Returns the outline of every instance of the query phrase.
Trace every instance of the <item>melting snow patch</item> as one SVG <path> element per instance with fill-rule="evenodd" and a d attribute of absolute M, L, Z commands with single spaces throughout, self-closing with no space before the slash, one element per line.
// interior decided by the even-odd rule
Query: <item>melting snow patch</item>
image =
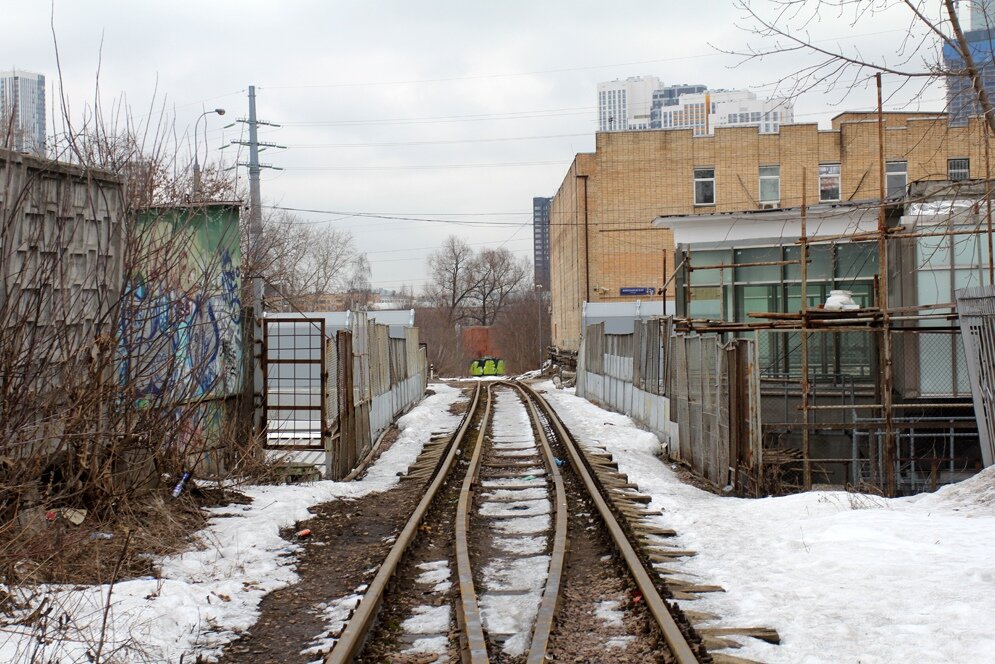
<path fill-rule="evenodd" d="M 548 572 L 550 556 L 545 555 L 524 558 L 508 559 L 498 559 L 489 562 L 483 569 L 483 578 L 484 586 L 489 590 L 517 590 L 540 589 L 544 586 Z"/>
<path fill-rule="evenodd" d="M 619 609 L 620 603 L 618 600 L 603 600 L 595 604 L 595 616 L 602 620 L 607 626 L 616 627 L 623 627 L 623 612 Z"/>
<path fill-rule="evenodd" d="M 609 639 L 605 644 L 606 648 L 613 649 L 624 649 L 634 640 L 635 636 L 617 636 Z"/>
<path fill-rule="evenodd" d="M 410 647 L 404 650 L 403 653 L 429 653 L 439 655 L 439 658 L 435 660 L 436 664 L 448 661 L 448 653 L 449 641 L 448 636 L 440 635 L 436 636 L 417 638 Z"/>
<path fill-rule="evenodd" d="M 547 544 L 547 538 L 543 536 L 524 536 L 522 537 L 498 537 L 494 538 L 493 543 L 495 547 L 505 552 L 523 555 L 530 555 L 541 554 L 546 550 Z"/>
<path fill-rule="evenodd" d="M 537 487 L 535 488 L 513 490 L 503 490 L 499 489 L 482 495 L 482 499 L 487 500 L 505 500 L 509 499 L 518 500 L 535 500 L 548 498 L 548 491 L 543 487 Z"/>
<path fill-rule="evenodd" d="M 300 652 L 305 655 L 323 655 L 329 652 L 349 619 L 352 612 L 361 601 L 362 595 L 354 594 L 331 601 L 327 605 L 321 606 L 323 618 L 327 629 L 311 641 L 308 647 Z"/>
<path fill-rule="evenodd" d="M 538 487 L 543 487 L 548 485 L 544 477 L 540 476 L 529 477 L 527 474 L 519 478 L 504 478 L 484 479 L 481 483 L 484 488 L 497 488 L 511 486 L 532 485 Z"/>
<path fill-rule="evenodd" d="M 412 616 L 402 622 L 401 627 L 406 633 L 433 635 L 448 633 L 450 617 L 450 605 L 434 606 L 423 606 L 415 607 Z"/>
<path fill-rule="evenodd" d="M 433 585 L 433 592 L 444 592 L 448 591 L 452 584 L 449 580 L 451 573 L 448 560 L 441 560 L 428 563 L 423 563 L 417 566 L 424 571 L 416 579 L 416 583 L 424 585 Z"/>
<path fill-rule="evenodd" d="M 541 596 L 539 591 L 533 593 L 517 594 L 485 593 L 480 596 L 480 611 L 484 628 L 491 634 L 504 635 L 525 636 L 516 640 L 509 639 L 503 644 L 504 651 L 511 655 L 518 655 L 525 651 L 535 617 L 537 615 Z"/>
<path fill-rule="evenodd" d="M 530 534 L 543 532 L 549 530 L 551 526 L 551 517 L 548 513 L 534 516 L 510 518 L 497 521 L 493 523 L 493 529 L 502 534 Z"/>
<path fill-rule="evenodd" d="M 512 502 L 485 502 L 480 505 L 478 512 L 482 517 L 489 517 L 502 518 L 539 515 L 550 514 L 552 505 L 546 497 L 539 500 L 527 500 Z"/>

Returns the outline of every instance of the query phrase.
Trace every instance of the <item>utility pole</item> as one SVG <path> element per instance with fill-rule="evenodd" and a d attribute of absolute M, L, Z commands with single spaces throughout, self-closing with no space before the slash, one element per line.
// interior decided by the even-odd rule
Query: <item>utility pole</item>
<path fill-rule="evenodd" d="M 262 142 L 258 141 L 258 129 L 260 125 L 274 127 L 281 126 L 274 123 L 262 121 L 257 118 L 255 86 L 248 86 L 249 113 L 248 118 L 241 118 L 237 121 L 248 124 L 249 141 L 233 140 L 229 144 L 249 147 L 249 162 L 238 162 L 236 166 L 247 167 L 249 174 L 250 203 L 249 210 L 249 230 L 248 245 L 250 253 L 259 240 L 262 233 L 261 195 L 260 184 L 260 174 L 262 169 L 284 170 L 273 165 L 260 163 L 258 154 L 265 149 L 285 149 L 285 147 L 274 143 Z"/>
<path fill-rule="evenodd" d="M 236 166 L 248 167 L 250 188 L 249 225 L 246 246 L 251 272 L 245 275 L 250 281 L 249 289 L 243 289 L 251 303 L 252 321 L 252 385 L 253 433 L 258 435 L 263 433 L 265 426 L 265 403 L 263 363 L 265 359 L 264 354 L 263 321 L 264 303 L 263 299 L 264 287 L 261 275 L 256 273 L 260 260 L 262 225 L 260 173 L 263 168 L 283 170 L 277 167 L 259 162 L 260 149 L 285 147 L 270 143 L 260 143 L 258 139 L 258 125 L 278 127 L 279 125 L 258 120 L 256 110 L 255 85 L 248 87 L 249 115 L 247 119 L 242 118 L 237 121 L 248 124 L 249 141 L 231 141 L 230 145 L 241 145 L 249 148 L 249 162 L 238 162 Z"/>
<path fill-rule="evenodd" d="M 262 228 L 261 213 L 260 172 L 258 136 L 255 91 L 255 87 L 250 85 L 248 89 L 249 101 L 249 116 L 248 120 L 249 138 L 249 161 L 248 165 L 250 194 L 249 231 L 250 247 L 259 240 Z"/>

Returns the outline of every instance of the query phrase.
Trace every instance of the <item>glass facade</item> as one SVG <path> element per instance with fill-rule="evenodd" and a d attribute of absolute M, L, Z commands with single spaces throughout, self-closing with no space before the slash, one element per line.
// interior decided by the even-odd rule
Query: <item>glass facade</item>
<path fill-rule="evenodd" d="M 775 312 L 797 312 L 801 310 L 801 265 L 779 263 L 800 260 L 800 246 L 791 244 L 783 246 L 765 246 L 693 250 L 690 264 L 708 267 L 691 271 L 689 316 L 695 319 L 723 320 L 733 322 L 756 322 L 760 319 L 750 317 L 750 313 Z M 825 302 L 831 290 L 847 290 L 852 292 L 854 301 L 863 307 L 873 306 L 873 281 L 878 269 L 876 242 L 810 245 L 807 290 L 808 308 L 814 308 Z M 870 379 L 872 352 L 870 335 L 820 334 L 810 336 L 809 359 L 812 372 L 826 374 L 846 374 L 859 379 Z M 768 375 L 799 376 L 801 362 L 799 333 L 758 335 L 761 371 Z M 753 336 L 751 331 L 742 336 Z"/>

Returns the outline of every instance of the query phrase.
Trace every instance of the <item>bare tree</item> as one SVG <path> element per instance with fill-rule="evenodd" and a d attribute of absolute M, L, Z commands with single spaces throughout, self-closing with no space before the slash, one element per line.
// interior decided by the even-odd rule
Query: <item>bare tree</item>
<path fill-rule="evenodd" d="M 346 285 L 352 304 L 351 308 L 356 308 L 364 310 L 368 308 L 372 297 L 371 278 L 371 267 L 366 254 L 362 253 L 355 257 Z"/>
<path fill-rule="evenodd" d="M 960 78 L 967 79 L 972 94 L 990 129 L 995 130 L 995 117 L 989 96 L 984 87 L 982 67 L 993 66 L 992 62 L 979 62 L 966 37 L 954 0 L 942 0 L 939 5 L 931 0 L 768 0 L 764 2 L 737 0 L 736 4 L 749 21 L 741 27 L 761 38 L 746 51 L 720 50 L 754 60 L 777 56 L 814 55 L 816 59 L 777 82 L 791 97 L 820 86 L 828 91 L 839 90 L 845 96 L 854 86 L 867 81 L 878 73 L 887 74 L 900 81 L 899 88 L 920 84 L 923 89 L 936 82 Z M 826 16 L 847 17 L 852 28 L 866 31 L 876 20 L 887 16 L 887 28 L 894 28 L 894 17 L 901 9 L 906 13 L 905 36 L 895 54 L 883 57 L 868 56 L 856 46 L 846 46 L 840 41 L 817 40 L 810 30 Z"/>
<path fill-rule="evenodd" d="M 526 258 L 518 259 L 505 247 L 483 251 L 474 259 L 472 273 L 476 275 L 475 285 L 470 293 L 470 301 L 473 307 L 471 316 L 478 324 L 486 326 L 492 325 L 512 294 L 520 290 L 525 285 L 530 266 Z"/>
<path fill-rule="evenodd" d="M 466 310 L 473 292 L 479 287 L 480 278 L 476 257 L 473 250 L 465 240 L 456 236 L 448 236 L 441 248 L 429 255 L 429 282 L 426 288 L 426 296 L 433 304 L 446 312 L 449 324 L 456 324 L 467 318 L 468 314 Z"/>
<path fill-rule="evenodd" d="M 328 227 L 316 227 L 303 224 L 300 219 L 282 210 L 264 220 L 262 236 L 253 247 L 253 273 L 262 275 L 276 295 L 268 300 L 278 308 L 310 310 L 314 308 L 318 297 L 335 291 L 347 285 L 349 269 L 357 258 L 351 233 Z"/>

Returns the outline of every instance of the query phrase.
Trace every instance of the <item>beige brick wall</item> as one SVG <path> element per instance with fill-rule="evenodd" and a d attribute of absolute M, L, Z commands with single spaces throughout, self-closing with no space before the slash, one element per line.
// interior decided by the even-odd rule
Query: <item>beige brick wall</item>
<path fill-rule="evenodd" d="M 649 287 L 660 289 L 674 268 L 673 236 L 670 231 L 651 229 L 650 222 L 659 215 L 702 214 L 759 209 L 759 166 L 780 165 L 781 207 L 796 207 L 802 205 L 802 176 L 805 171 L 805 203 L 812 205 L 819 203 L 818 164 L 837 163 L 841 164 L 841 201 L 876 200 L 879 180 L 877 119 L 874 113 L 843 113 L 833 119 L 833 130 L 820 131 L 815 124 L 783 125 L 779 134 L 761 134 L 754 128 L 732 127 L 718 128 L 713 136 L 694 137 L 690 130 L 597 133 L 595 153 L 577 155 L 551 204 L 551 283 L 553 344 L 566 348 L 579 348 L 582 303 L 586 301 L 660 300 L 660 296 L 636 298 L 619 296 L 620 287 Z M 922 113 L 886 113 L 885 118 L 885 160 L 907 160 L 909 181 L 925 179 L 947 179 L 947 158 L 969 157 L 972 178 L 985 177 L 985 165 L 981 125 L 974 121 L 970 127 L 948 127 L 945 117 Z M 716 205 L 694 206 L 693 175 L 694 167 L 715 167 Z M 666 298 L 674 299 L 672 285 Z"/>

